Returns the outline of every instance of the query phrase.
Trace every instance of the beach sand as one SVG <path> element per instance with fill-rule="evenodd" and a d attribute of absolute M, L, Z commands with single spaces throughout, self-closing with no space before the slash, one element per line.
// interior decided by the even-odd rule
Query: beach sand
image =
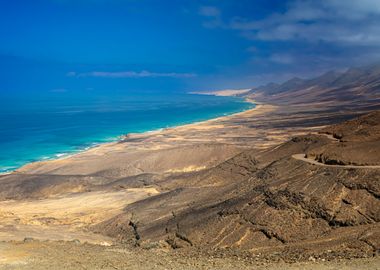
<path fill-rule="evenodd" d="M 2 212 L 11 213 L 17 222 L 9 222 L 13 219 L 1 219 L 0 227 L 14 229 L 3 230 L 0 236 L 0 240 L 19 239 L 32 235 L 36 238 L 42 237 L 47 231 L 47 224 L 34 222 L 36 220 L 44 220 L 48 217 L 61 227 L 61 215 L 59 210 L 67 195 L 73 203 L 79 204 L 89 199 L 88 193 L 96 192 L 110 182 L 140 175 L 165 175 L 194 172 L 213 167 L 248 148 L 254 148 L 261 149 L 282 142 L 291 136 L 308 132 L 315 126 L 296 129 L 287 129 L 282 126 L 278 128 L 272 126 L 275 122 L 284 121 L 283 117 L 276 116 L 279 106 L 263 104 L 258 104 L 255 108 L 242 112 L 201 122 L 149 132 L 136 134 L 130 134 L 120 141 L 102 144 L 76 154 L 57 159 L 31 163 L 24 166 L 14 172 L 0 176 L 3 186 L 23 186 L 26 182 L 35 183 L 36 187 L 23 193 L 12 187 L 12 194 L 6 193 L 0 195 L 4 200 L 1 205 Z M 69 207 L 65 213 L 66 227 L 61 239 L 69 239 L 80 238 L 86 240 L 83 222 L 91 212 L 91 218 L 98 221 L 105 220 L 104 213 L 92 204 L 88 204 L 78 213 L 77 208 L 71 204 L 63 203 Z M 143 198 L 140 194 L 152 193 L 149 184 L 134 190 L 111 190 L 107 197 L 99 196 L 97 203 L 110 204 L 109 212 L 114 214 L 128 204 L 128 200 L 120 200 L 120 192 L 128 192 L 128 196 Z M 8 197 L 25 199 L 29 205 L 45 209 L 45 211 L 28 214 L 22 205 L 26 202 L 9 203 Z M 42 202 L 34 203 L 33 199 L 41 199 L 48 200 L 49 207 L 43 206 Z M 92 242 L 97 241 L 93 234 L 89 233 L 87 241 Z M 57 239 L 59 234 L 53 232 L 58 228 L 53 225 L 51 234 Z M 77 231 L 80 226 L 80 234 L 67 232 L 71 230 Z M 32 230 L 28 226 L 30 220 L 34 220 Z M 159 186 L 155 186 L 156 192 L 161 192 Z M 118 202 L 117 207 L 111 202 Z M 71 194 L 78 194 L 74 198 Z M 20 220 L 24 220 L 20 226 Z"/>
<path fill-rule="evenodd" d="M 290 107 L 256 103 L 257 107 L 243 112 L 206 121 L 149 132 L 136 134 L 128 134 L 120 141 L 102 144 L 77 154 L 52 160 L 30 163 L 13 172 L 0 176 L 0 182 L 3 188 L 0 193 L 0 241 L 19 240 L 31 238 L 46 240 L 57 240 L 72 241 L 76 239 L 94 244 L 111 243 L 113 239 L 93 232 L 89 227 L 119 214 L 131 203 L 156 197 L 175 190 L 180 186 L 186 186 L 186 176 L 198 172 L 206 171 L 248 149 L 261 150 L 281 143 L 294 136 L 314 132 L 328 124 L 341 121 L 349 116 L 347 112 L 326 110 L 326 104 L 317 103 Z M 38 250 L 47 249 L 52 254 L 57 251 L 56 243 L 33 242 L 37 255 L 41 257 L 40 265 L 48 262 L 44 252 Z M 0 270 L 2 259 L 7 260 L 23 248 L 18 242 L 7 244 L 12 251 L 7 258 L 0 258 Z M 196 186 L 203 192 L 218 185 L 218 181 Z M 109 252 L 94 246 L 91 249 L 91 256 Z M 65 258 L 79 259 L 77 254 L 64 254 Z M 80 252 L 89 247 L 79 245 Z M 116 256 L 119 252 L 110 251 L 111 256 Z M 121 252 L 133 252 L 120 247 Z M 142 258 L 133 254 L 132 258 Z M 173 177 L 171 182 L 164 181 Z M 191 189 L 194 183 L 189 183 Z M 355 114 L 361 113 L 359 109 Z"/>
<path fill-rule="evenodd" d="M 241 95 L 247 93 L 253 89 L 250 88 L 248 89 L 229 89 L 221 90 L 209 91 L 191 92 L 191 94 L 209 95 L 220 96 L 236 96 Z"/>
<path fill-rule="evenodd" d="M 33 174 L 78 174 L 82 175 L 93 174 L 106 170 L 113 171 L 119 176 L 128 176 L 146 172 L 182 171 L 186 168 L 212 167 L 247 148 L 263 149 L 281 143 L 294 136 L 305 134 L 322 128 L 328 123 L 339 121 L 348 115 L 344 112 L 322 111 L 329 106 L 319 103 L 288 107 L 268 104 L 262 104 L 254 100 L 246 100 L 255 103 L 256 107 L 242 112 L 205 121 L 180 126 L 142 133 L 133 133 L 127 134 L 120 141 L 101 144 L 79 153 L 56 159 L 30 163 L 18 169 L 14 173 Z M 145 160 L 148 155 L 152 160 L 152 154 L 158 159 L 162 159 L 161 164 L 150 164 Z M 124 165 L 120 166 L 116 164 L 120 160 L 124 160 Z M 176 159 L 168 158 L 168 154 Z"/>

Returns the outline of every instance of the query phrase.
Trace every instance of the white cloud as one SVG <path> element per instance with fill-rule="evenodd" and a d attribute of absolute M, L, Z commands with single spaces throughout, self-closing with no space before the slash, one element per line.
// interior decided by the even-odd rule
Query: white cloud
<path fill-rule="evenodd" d="M 294 61 L 294 59 L 292 55 L 288 54 L 274 54 L 270 56 L 270 60 L 273 62 L 281 64 L 292 64 Z"/>
<path fill-rule="evenodd" d="M 216 17 L 219 21 L 211 26 L 235 32 L 242 37 L 251 41 L 245 50 L 249 53 L 246 64 L 247 78 L 257 82 L 278 81 L 297 74 L 304 77 L 314 76 L 333 69 L 362 65 L 380 60 L 380 0 L 286 0 L 284 9 L 275 11 L 257 19 L 248 15 L 235 14 L 235 17 L 227 18 L 221 10 Z M 212 22 L 213 17 L 207 18 Z"/>
<path fill-rule="evenodd" d="M 85 77 L 90 77 L 111 78 L 146 78 L 151 77 L 155 78 L 160 77 L 181 78 L 189 78 L 197 76 L 195 73 L 173 73 L 175 72 L 167 73 L 161 73 L 145 71 L 138 72 L 134 71 L 121 71 L 117 72 L 99 71 L 91 71 L 93 72 L 80 73 L 70 72 L 66 75 L 68 76 Z"/>
<path fill-rule="evenodd" d="M 256 53 L 258 51 L 257 47 L 253 46 L 251 46 L 246 49 L 247 52 Z"/>
<path fill-rule="evenodd" d="M 66 75 L 66 76 L 71 77 L 75 77 L 76 76 L 76 72 L 68 72 Z"/>
<path fill-rule="evenodd" d="M 325 7 L 334 9 L 340 16 L 348 17 L 352 19 L 357 19 L 364 18 L 368 16 L 373 15 L 380 14 L 380 0 L 353 0 L 349 1 L 335 0 L 329 0 L 325 2 Z"/>
<path fill-rule="evenodd" d="M 50 90 L 50 92 L 57 93 L 64 93 L 68 91 L 67 89 L 63 88 L 58 88 Z"/>
<path fill-rule="evenodd" d="M 217 7 L 211 6 L 201 6 L 199 9 L 199 15 L 207 17 L 216 17 L 220 16 L 221 12 L 220 11 Z"/>
<path fill-rule="evenodd" d="M 221 18 L 221 11 L 217 7 L 211 6 L 201 6 L 199 9 L 198 14 L 202 16 L 207 18 L 207 19 L 204 23 L 203 21 L 203 26 L 206 28 L 216 28 L 221 27 L 223 26 L 223 22 Z"/>
<path fill-rule="evenodd" d="M 293 1 L 289 2 L 285 11 L 281 13 L 274 13 L 261 20 L 250 20 L 240 17 L 233 17 L 227 24 L 228 28 L 240 31 L 243 36 L 249 39 L 255 40 L 272 41 L 288 41 L 297 40 L 313 42 L 323 41 L 333 43 L 359 45 L 363 45 L 380 46 L 380 0 L 354 0 L 350 1 L 336 0 L 314 1 L 310 0 L 308 1 Z"/>

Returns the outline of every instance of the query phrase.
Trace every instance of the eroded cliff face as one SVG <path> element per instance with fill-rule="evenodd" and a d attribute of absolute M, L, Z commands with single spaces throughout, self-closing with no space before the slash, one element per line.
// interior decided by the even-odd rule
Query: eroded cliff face
<path fill-rule="evenodd" d="M 96 231 L 129 243 L 142 246 L 152 245 L 167 246 L 171 248 L 192 247 L 204 249 L 236 249 L 254 252 L 277 252 L 287 257 L 291 257 L 316 255 L 329 257 L 340 256 L 363 256 L 376 254 L 380 248 L 380 167 L 366 168 L 349 168 L 344 166 L 353 162 L 344 162 L 329 166 L 325 164 L 314 164 L 293 158 L 294 154 L 312 154 L 322 150 L 340 154 L 340 143 L 348 143 L 362 155 L 356 153 L 349 157 L 359 160 L 354 164 L 368 164 L 364 157 L 368 158 L 367 148 L 361 148 L 360 144 L 369 142 L 378 150 L 379 113 L 374 113 L 355 120 L 321 130 L 322 133 L 334 134 L 339 131 L 341 135 L 338 141 L 321 134 L 299 136 L 281 145 L 262 151 L 248 150 L 213 168 L 199 172 L 173 175 L 154 182 L 167 192 L 128 205 L 123 213 L 94 227 Z M 380 157 L 376 153 L 370 157 L 372 164 L 378 164 Z M 352 129 L 359 124 L 362 128 Z"/>

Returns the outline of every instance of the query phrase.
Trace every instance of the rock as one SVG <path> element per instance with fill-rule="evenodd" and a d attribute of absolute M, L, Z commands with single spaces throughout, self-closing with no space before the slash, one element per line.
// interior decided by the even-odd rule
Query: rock
<path fill-rule="evenodd" d="M 77 245 L 81 244 L 80 240 L 79 239 L 75 239 L 71 241 L 73 243 Z"/>
<path fill-rule="evenodd" d="M 34 238 L 30 237 L 25 237 L 23 241 L 24 243 L 28 243 L 36 241 Z"/>

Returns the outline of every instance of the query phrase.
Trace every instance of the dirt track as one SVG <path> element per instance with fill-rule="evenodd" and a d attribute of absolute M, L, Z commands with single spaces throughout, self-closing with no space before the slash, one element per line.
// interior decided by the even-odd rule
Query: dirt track
<path fill-rule="evenodd" d="M 245 149 L 254 145 L 263 148 L 294 135 L 309 133 L 316 130 L 332 117 L 299 113 L 296 118 L 289 115 L 286 119 L 279 111 L 268 116 L 252 111 L 232 118 L 168 130 L 156 134 L 134 135 L 122 142 L 105 145 L 66 159 L 28 165 L 15 174 L 1 176 L 0 205 L 0 239 L 8 242 L 0 242 L 0 269 L 243 269 L 377 269 L 379 258 L 367 259 L 375 255 L 378 249 L 378 199 L 376 181 L 378 175 L 375 170 L 354 170 L 347 176 L 347 170 L 338 170 L 328 165 L 324 168 L 314 168 L 291 157 L 314 147 L 328 145 L 330 140 L 323 136 L 297 136 L 285 143 L 265 150 Z M 252 252 L 248 257 L 232 253 L 236 249 Z M 215 249 L 223 250 L 217 255 L 203 253 Z M 219 143 L 210 142 L 215 136 L 220 139 Z M 284 260 L 299 263 L 285 265 Z M 35 241 L 29 238 L 41 239 L 49 242 Z M 73 242 L 54 241 L 80 239 Z M 79 244 L 86 242 L 104 245 Z M 357 181 L 361 187 L 357 191 Z M 108 247 L 113 242 L 118 245 Z M 176 249 L 184 247 L 183 252 Z M 299 128 L 287 128 L 294 125 Z"/>
<path fill-rule="evenodd" d="M 305 159 L 305 154 L 295 154 L 291 156 L 294 158 L 294 159 L 303 161 L 309 163 L 313 165 L 328 167 L 335 168 L 357 169 L 380 169 L 380 165 L 337 165 L 334 164 L 334 165 L 325 164 L 312 159 L 306 158 Z"/>

